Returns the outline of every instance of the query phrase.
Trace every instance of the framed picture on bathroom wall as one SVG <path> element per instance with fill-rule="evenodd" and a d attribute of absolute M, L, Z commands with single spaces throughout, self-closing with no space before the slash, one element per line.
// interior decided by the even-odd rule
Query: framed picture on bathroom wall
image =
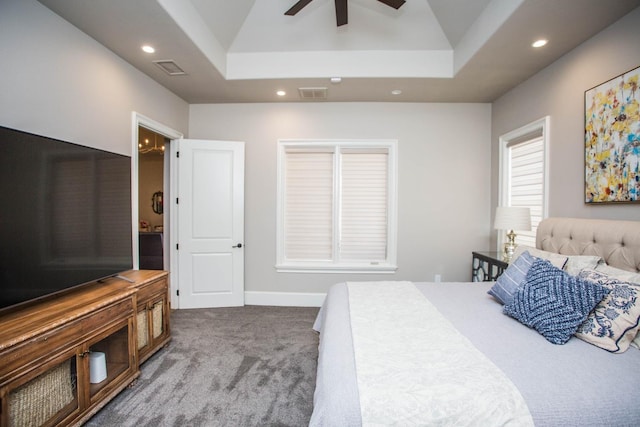
<path fill-rule="evenodd" d="M 640 89 L 639 84 L 640 66 L 585 91 L 585 203 L 640 203 Z"/>

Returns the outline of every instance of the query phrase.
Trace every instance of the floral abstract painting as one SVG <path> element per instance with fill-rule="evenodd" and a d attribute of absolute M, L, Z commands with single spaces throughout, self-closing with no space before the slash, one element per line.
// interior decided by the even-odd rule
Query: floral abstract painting
<path fill-rule="evenodd" d="M 593 203 L 640 202 L 640 89 L 638 83 L 640 75 L 640 66 L 597 86 L 585 92 L 585 203 Z"/>

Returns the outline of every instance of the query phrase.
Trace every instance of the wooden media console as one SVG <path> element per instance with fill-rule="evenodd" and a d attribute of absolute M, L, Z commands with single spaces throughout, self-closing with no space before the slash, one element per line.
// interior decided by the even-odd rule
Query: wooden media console
<path fill-rule="evenodd" d="M 128 280 L 111 278 L 84 286 L 57 297 L 0 314 L 0 427 L 71 425 L 81 425 L 134 380 L 139 374 L 139 365 L 170 340 L 170 314 L 167 272 L 152 270 L 130 270 L 120 275 Z"/>

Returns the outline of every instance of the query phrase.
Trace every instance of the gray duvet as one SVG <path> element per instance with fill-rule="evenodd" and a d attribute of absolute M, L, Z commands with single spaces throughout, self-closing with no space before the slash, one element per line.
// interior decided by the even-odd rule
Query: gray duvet
<path fill-rule="evenodd" d="M 418 288 L 452 324 L 509 377 L 525 399 L 536 426 L 640 426 L 640 351 L 633 348 L 622 354 L 612 354 L 573 337 L 566 345 L 553 345 L 535 331 L 502 314 L 502 306 L 485 293 L 493 283 L 416 283 Z M 344 283 L 332 287 L 313 327 L 320 332 L 319 360 L 311 426 L 361 426 L 359 401 L 351 337 L 347 288 Z"/>

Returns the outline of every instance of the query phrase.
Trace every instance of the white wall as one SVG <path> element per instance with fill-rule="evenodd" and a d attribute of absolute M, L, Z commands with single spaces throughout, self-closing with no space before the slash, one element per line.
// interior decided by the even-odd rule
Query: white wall
<path fill-rule="evenodd" d="M 584 91 L 640 65 L 640 8 L 637 8 L 617 22 L 564 56 L 528 80 L 504 95 L 493 103 L 492 130 L 492 211 L 498 202 L 497 188 L 498 178 L 498 138 L 505 133 L 547 115 L 551 115 L 550 136 L 550 185 L 549 216 L 615 219 L 640 220 L 640 204 L 606 205 L 585 205 L 584 200 Z"/>
<path fill-rule="evenodd" d="M 189 136 L 196 139 L 240 140 L 246 142 L 245 219 L 245 290 L 256 292 L 325 292 L 331 284 L 347 280 L 399 280 L 432 281 L 437 272 L 446 281 L 469 281 L 471 273 L 471 250 L 488 250 L 490 199 L 490 104 L 332 103 L 274 103 L 270 104 L 225 104 L 190 105 Z M 399 143 L 399 222 L 398 272 L 392 275 L 369 275 L 276 273 L 274 267 L 276 259 L 276 183 L 277 140 L 290 138 L 362 139 L 367 138 L 397 139 Z"/>
<path fill-rule="evenodd" d="M 188 119 L 188 104 L 146 76 L 91 38 L 35 0 L 0 0 L 0 124 L 1 125 L 131 156 L 132 111 L 135 111 L 186 134 Z"/>

